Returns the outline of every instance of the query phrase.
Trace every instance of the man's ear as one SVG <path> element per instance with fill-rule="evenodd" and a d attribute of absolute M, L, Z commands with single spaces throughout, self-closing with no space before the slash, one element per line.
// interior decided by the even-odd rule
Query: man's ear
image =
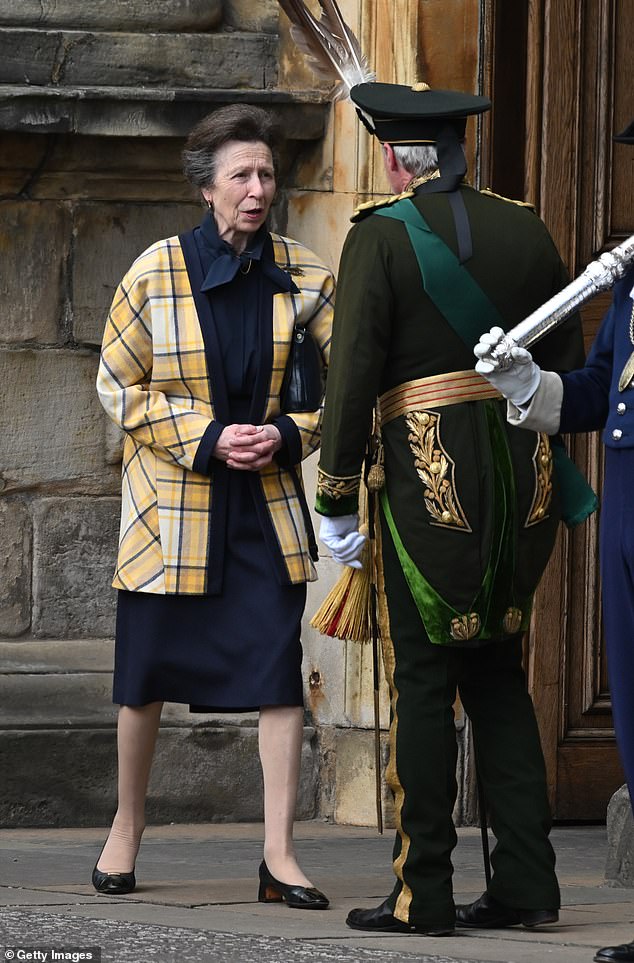
<path fill-rule="evenodd" d="M 398 168 L 398 163 L 392 145 L 388 144 L 382 144 L 383 148 L 386 167 L 389 172 L 395 172 Z"/>

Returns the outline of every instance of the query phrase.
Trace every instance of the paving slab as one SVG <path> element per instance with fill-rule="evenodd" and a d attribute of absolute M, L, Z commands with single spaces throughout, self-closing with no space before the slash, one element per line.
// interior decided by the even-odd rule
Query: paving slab
<path fill-rule="evenodd" d="M 634 932 L 634 890 L 605 886 L 603 877 L 608 843 L 605 826 L 556 827 L 552 836 L 557 855 L 563 905 L 559 924 L 531 931 L 518 927 L 496 931 L 461 930 L 446 938 L 364 933 L 347 929 L 344 920 L 352 907 L 377 905 L 391 889 L 392 833 L 381 836 L 366 828 L 339 826 L 313 821 L 297 823 L 296 838 L 300 861 L 312 880 L 331 897 L 331 909 L 325 913 L 290 910 L 284 905 L 257 903 L 257 868 L 261 858 L 262 826 L 254 823 L 148 827 L 137 864 L 138 889 L 131 896 L 114 898 L 94 894 L 89 876 L 106 834 L 106 829 L 0 830 L 0 947 L 99 947 L 103 963 L 159 961 L 163 963 L 328 963 L 361 961 L 439 963 L 590 963 L 597 947 L 631 940 Z M 456 901 L 468 902 L 484 889 L 479 830 L 462 829 L 454 856 Z"/>

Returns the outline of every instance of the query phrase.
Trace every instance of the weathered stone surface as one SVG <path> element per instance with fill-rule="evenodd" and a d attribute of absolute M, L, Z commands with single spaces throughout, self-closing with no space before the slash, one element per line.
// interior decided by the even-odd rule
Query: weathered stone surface
<path fill-rule="evenodd" d="M 323 636 L 310 625 L 310 619 L 318 609 L 327 593 L 341 575 L 341 566 L 327 558 L 320 558 L 317 566 L 319 577 L 318 582 L 308 583 L 306 609 L 302 625 L 303 673 L 306 706 L 314 723 L 321 725 L 342 725 L 349 724 L 345 713 L 346 643 L 340 640 Z M 307 493 L 307 501 L 311 504 L 310 497 Z"/>
<path fill-rule="evenodd" d="M 315 139 L 323 134 L 327 106 L 315 93 L 301 91 L 292 95 L 276 89 L 250 89 L 172 88 L 144 86 L 132 87 L 55 87 L 0 84 L 0 129 L 28 133 L 64 133 L 75 132 L 90 136 L 155 137 L 186 136 L 195 124 L 213 109 L 235 101 L 257 104 L 274 111 L 288 138 L 302 141 Z"/>
<path fill-rule="evenodd" d="M 202 217 L 202 208 L 198 205 L 103 205 L 92 204 L 79 207 L 74 217 L 75 251 L 73 278 L 73 331 L 75 339 L 81 343 L 101 344 L 105 322 L 115 289 L 136 258 L 150 245 L 161 238 L 172 236 L 188 229 L 199 223 Z"/>
<path fill-rule="evenodd" d="M 243 31 L 248 31 L 270 33 L 278 33 L 280 8 L 277 0 L 260 0 L 256 3 L 251 0 L 224 0 L 224 19 L 226 26 Z"/>
<path fill-rule="evenodd" d="M 222 20 L 222 0 L 116 0 L 84 0 L 80 3 L 75 0 L 22 0 L 18 3 L 13 0 L 0 0 L 0 25 L 35 27 L 64 27 L 74 29 L 114 30 L 123 31 L 137 29 L 144 32 L 150 30 L 194 32 L 205 31 L 219 26 Z"/>
<path fill-rule="evenodd" d="M 111 465 L 118 465 L 122 462 L 125 437 L 125 432 L 109 418 L 105 422 L 104 441 L 105 445 L 104 450 L 104 456 L 106 464 Z"/>
<path fill-rule="evenodd" d="M 114 201 L 170 202 L 195 203 L 196 195 L 182 173 L 181 153 L 183 145 L 182 138 L 126 138 L 80 137 L 60 134 L 54 140 L 36 134 L 0 133 L 0 195 L 25 194 L 31 199 Z"/>
<path fill-rule="evenodd" d="M 112 680 L 114 660 L 114 642 L 109 639 L 41 640 L 28 639 L 17 641 L 0 641 L 0 728 L 18 729 L 27 728 L 103 728 L 114 725 L 116 710 L 112 702 Z M 163 708 L 161 722 L 163 726 L 189 728 L 206 724 L 224 727 L 253 727 L 257 722 L 257 713 L 190 713 L 188 704 L 166 703 Z"/>
<path fill-rule="evenodd" d="M 115 498 L 76 498 L 72 499 L 44 498 L 35 505 L 34 516 L 33 635 L 37 638 L 62 638 L 113 637 L 116 593 L 111 585 L 115 564 L 119 524 L 119 501 Z"/>
<path fill-rule="evenodd" d="M 116 735 L 113 729 L 0 730 L 0 752 L 3 790 L 0 799 L 0 824 L 6 827 L 47 826 L 103 826 L 111 820 L 116 804 Z M 149 789 L 147 812 L 149 822 L 252 821 L 262 819 L 262 790 L 256 727 L 214 728 L 201 727 L 190 729 L 161 728 Z M 307 819 L 314 817 L 316 789 L 313 729 L 305 729 L 302 754 L 302 772 L 296 818 Z M 37 759 L 38 765 L 24 765 L 25 759 Z"/>
<path fill-rule="evenodd" d="M 0 674 L 0 729 L 29 729 L 50 730 L 60 728 L 96 728 L 116 725 L 117 708 L 112 702 L 112 671 L 87 673 L 74 671 L 69 673 L 15 674 Z"/>
<path fill-rule="evenodd" d="M 0 253 L 3 268 L 0 272 L 0 310 L 2 317 L 0 342 L 9 343 L 31 341 L 54 343 L 58 340 L 58 328 L 64 299 L 65 269 L 70 239 L 70 220 L 66 211 L 56 204 L 7 200 L 0 203 Z M 22 187 L 28 178 L 22 178 Z"/>
<path fill-rule="evenodd" d="M 107 417 L 99 402 L 95 387 L 98 358 L 94 352 L 66 350 L 37 351 L 29 349 L 8 349 L 0 349 L 0 383 L 6 398 L 12 399 L 10 405 L 0 405 L 0 484 L 4 483 L 5 495 L 14 490 L 39 488 L 103 492 L 117 491 L 119 487 L 117 466 L 107 467 L 104 456 L 104 428 Z"/>
<path fill-rule="evenodd" d="M 76 30 L 58 31 L 0 28 L 0 83 L 63 86 L 132 86 L 141 85 L 175 87 L 247 88 L 260 89 L 276 85 L 277 73 L 275 38 L 267 35 L 222 33 L 198 34 L 84 32 Z"/>
<path fill-rule="evenodd" d="M 339 253 L 350 227 L 350 217 L 354 209 L 354 196 L 346 194 L 324 194 L 320 196 L 319 203 L 315 204 L 311 195 L 315 192 L 289 191 L 288 200 L 288 230 L 290 235 L 305 244 L 318 255 L 333 272 L 338 273 Z"/>
<path fill-rule="evenodd" d="M 0 493 L 0 636 L 16 637 L 20 635 L 28 629 L 30 624 L 32 531 L 30 513 L 27 505 L 17 497 L 3 498 Z"/>
<path fill-rule="evenodd" d="M 605 877 L 609 885 L 623 887 L 634 887 L 634 820 L 632 814 L 632 807 L 627 786 L 623 785 L 612 797 L 608 806 L 607 816 L 608 850 L 606 861 Z"/>
<path fill-rule="evenodd" d="M 376 826 L 375 751 L 374 732 L 366 729 L 350 728 L 345 729 L 324 725 L 319 728 L 320 791 L 319 812 L 321 816 L 342 824 Z M 453 814 L 455 825 L 465 826 L 478 824 L 477 802 L 473 774 L 473 763 L 467 731 L 464 727 L 457 732 L 458 754 L 457 776 L 458 792 Z M 384 826 L 391 827 L 395 826 L 394 799 L 385 777 L 389 756 L 389 732 L 381 731 L 381 791 Z"/>
<path fill-rule="evenodd" d="M 0 641 L 0 671 L 12 675 L 64 674 L 76 672 L 90 673 L 99 672 L 111 672 L 113 663 L 114 649 L 112 640 L 94 640 L 90 639 L 41 641 L 28 639 L 16 641 Z"/>
<path fill-rule="evenodd" d="M 189 732 L 181 730 L 168 739 L 161 733 L 157 747 L 156 760 L 150 785 L 149 806 L 159 812 L 167 812 L 171 800 L 179 798 L 179 804 L 190 810 L 194 821 L 258 821 L 263 817 L 262 786 L 256 728 L 220 728 L 196 727 Z M 303 740 L 300 779 L 296 813 L 298 820 L 315 817 L 316 795 L 316 767 L 314 730 L 305 728 Z M 191 774 L 185 777 L 185 769 Z"/>
<path fill-rule="evenodd" d="M 375 761 L 374 732 L 354 729 L 336 730 L 334 748 L 336 753 L 335 780 L 334 821 L 342 824 L 372 826 L 377 824 L 375 780 Z M 383 733 L 381 739 L 382 775 L 382 801 L 383 817 L 386 827 L 394 827 L 394 808 L 392 795 L 385 782 L 384 774 L 387 761 L 388 745 L 387 734 Z"/>

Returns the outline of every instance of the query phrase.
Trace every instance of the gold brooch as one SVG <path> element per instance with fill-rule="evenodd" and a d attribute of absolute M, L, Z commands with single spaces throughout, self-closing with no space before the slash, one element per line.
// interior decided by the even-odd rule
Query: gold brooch
<path fill-rule="evenodd" d="M 473 612 L 453 619 L 450 624 L 450 633 L 452 638 L 457 641 L 466 641 L 475 637 L 480 630 L 481 622 L 479 615 Z"/>
<path fill-rule="evenodd" d="M 510 635 L 514 635 L 520 631 L 522 620 L 522 612 L 520 609 L 513 607 L 509 607 L 503 619 L 503 629 Z"/>

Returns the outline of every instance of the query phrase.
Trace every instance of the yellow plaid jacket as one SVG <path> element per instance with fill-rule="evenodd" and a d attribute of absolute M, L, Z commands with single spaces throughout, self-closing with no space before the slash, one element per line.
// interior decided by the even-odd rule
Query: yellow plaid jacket
<path fill-rule="evenodd" d="M 97 382 L 98 395 L 107 413 L 126 433 L 122 471 L 122 509 L 117 567 L 113 584 L 116 588 L 160 594 L 206 594 L 208 590 L 208 559 L 214 535 L 210 522 L 215 480 L 192 470 L 202 436 L 216 418 L 213 378 L 209 371 L 202 332 L 179 239 L 174 237 L 155 243 L 138 258 L 117 288 L 106 324 Z M 330 346 L 334 287 L 333 274 L 303 244 L 272 234 L 275 263 L 291 274 L 299 292 L 277 293 L 273 299 L 273 361 L 262 424 L 280 416 L 279 395 L 296 319 L 306 325 L 318 344 L 327 366 Z M 290 471 L 274 462 L 259 472 L 259 481 L 290 585 L 317 578 L 310 555 L 300 503 Z M 316 412 L 290 415 L 299 431 L 303 459 L 319 447 L 322 409 Z"/>

